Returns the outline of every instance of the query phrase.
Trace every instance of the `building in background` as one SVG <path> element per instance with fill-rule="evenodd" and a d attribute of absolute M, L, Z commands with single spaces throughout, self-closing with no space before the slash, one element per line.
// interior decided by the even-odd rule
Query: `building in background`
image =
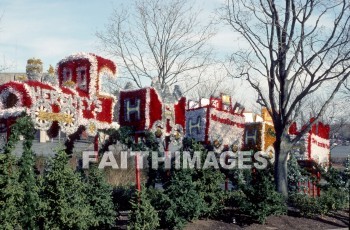
<path fill-rule="evenodd" d="M 27 77 L 26 73 L 0 73 L 0 85 L 4 84 L 8 82 L 13 81 L 20 80 L 24 78 L 28 78 Z"/>

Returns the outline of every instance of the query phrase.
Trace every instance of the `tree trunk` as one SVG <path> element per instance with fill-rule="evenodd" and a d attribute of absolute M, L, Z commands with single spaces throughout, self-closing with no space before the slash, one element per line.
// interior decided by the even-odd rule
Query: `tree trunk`
<path fill-rule="evenodd" d="M 288 176 L 287 164 L 288 154 L 290 145 L 288 140 L 284 137 L 276 137 L 275 148 L 275 171 L 274 175 L 276 187 L 278 192 L 280 192 L 286 199 L 288 196 L 288 181 L 287 174 Z"/>

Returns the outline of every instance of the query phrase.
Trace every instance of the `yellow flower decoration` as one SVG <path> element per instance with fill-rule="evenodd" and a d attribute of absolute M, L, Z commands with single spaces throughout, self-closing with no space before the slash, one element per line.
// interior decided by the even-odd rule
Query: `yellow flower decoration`
<path fill-rule="evenodd" d="M 90 133 L 94 133 L 96 130 L 96 125 L 94 123 L 90 123 L 88 128 Z"/>
<path fill-rule="evenodd" d="M 52 65 L 50 65 L 48 71 L 47 71 L 50 75 L 54 75 L 55 71 Z"/>
<path fill-rule="evenodd" d="M 23 75 L 19 75 L 21 76 L 16 76 L 16 80 L 20 81 L 24 81 L 28 80 L 27 76 Z"/>
<path fill-rule="evenodd" d="M 76 83 L 74 81 L 70 80 L 67 81 L 62 84 L 67 87 L 74 87 Z"/>

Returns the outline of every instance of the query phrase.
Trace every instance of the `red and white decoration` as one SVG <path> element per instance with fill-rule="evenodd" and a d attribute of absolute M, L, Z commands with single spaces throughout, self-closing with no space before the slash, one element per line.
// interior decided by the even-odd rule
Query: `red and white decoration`
<path fill-rule="evenodd" d="M 161 99 L 155 89 L 151 88 L 142 88 L 144 89 L 128 90 L 124 90 L 120 92 L 118 103 L 119 115 L 119 124 L 122 126 L 129 126 L 134 127 L 135 131 L 139 131 L 150 130 L 155 122 L 161 120 L 162 116 L 162 104 Z M 160 127 L 162 124 L 159 124 Z"/>
<path fill-rule="evenodd" d="M 177 150 L 181 147 L 183 137 L 187 136 L 201 142 L 213 145 L 216 151 L 222 151 L 226 146 L 241 150 L 244 137 L 247 146 L 248 139 L 254 137 L 254 143 L 259 149 L 273 153 L 273 128 L 261 121 L 260 142 L 255 130 L 245 123 L 244 107 L 237 103 L 233 104 L 230 96 L 224 94 L 219 97 L 202 98 L 198 101 L 186 101 L 178 87 L 174 87 L 172 94 L 168 86 L 161 88 L 157 80 L 151 83 L 155 86 L 134 90 L 124 90 L 120 92 L 118 107 L 118 119 L 120 126 L 132 126 L 138 134 L 146 130 L 152 131 L 165 150 Z M 86 133 L 92 136 L 96 135 L 98 130 L 111 127 L 116 99 L 113 95 L 102 92 L 101 79 L 105 77 L 115 77 L 117 69 L 112 61 L 93 54 L 79 53 L 66 57 L 57 64 L 56 72 L 58 79 L 58 87 L 48 82 L 44 83 L 36 80 L 18 81 L 9 82 L 0 86 L 0 120 L 4 120 L 8 123 L 23 113 L 30 115 L 34 122 L 36 128 L 43 131 L 48 130 L 58 123 L 62 132 L 69 134 L 75 132 L 81 124 L 86 127 Z M 329 126 L 318 121 L 305 136 L 305 158 L 316 162 L 326 166 L 329 162 L 330 145 L 329 140 Z M 294 135 L 298 133 L 296 125 L 292 123 L 289 134 Z M 246 135 L 243 134 L 246 127 Z M 250 150 L 253 146 L 248 146 Z"/>
<path fill-rule="evenodd" d="M 189 108 L 186 112 L 186 136 L 202 142 L 211 143 L 217 151 L 223 150 L 225 146 L 229 146 L 235 144 L 239 149 L 242 145 L 242 138 L 244 131 L 244 117 L 242 113 L 244 109 L 241 109 L 239 114 L 234 110 L 238 111 L 236 106 L 231 106 L 231 98 L 226 95 L 222 95 L 222 98 L 210 98 L 210 103 L 200 107 L 194 108 Z"/>
<path fill-rule="evenodd" d="M 182 97 L 174 103 L 169 102 L 165 102 L 156 89 L 151 87 L 133 90 L 124 90 L 120 92 L 118 107 L 119 111 L 119 124 L 122 126 L 132 126 L 137 132 L 141 132 L 147 130 L 154 132 L 159 141 L 163 142 L 166 137 L 170 137 L 172 145 L 180 145 L 182 139 L 184 134 L 185 116 L 186 99 Z M 167 150 L 167 147 L 163 148 Z"/>
<path fill-rule="evenodd" d="M 57 64 L 57 71 L 59 82 L 59 86 L 54 86 L 49 83 L 43 83 L 38 81 L 30 80 L 23 82 L 10 82 L 0 86 L 0 118 L 16 117 L 24 112 L 32 117 L 37 129 L 42 130 L 48 130 L 54 121 L 58 121 L 62 131 L 69 134 L 75 132 L 80 125 L 86 126 L 88 134 L 95 135 L 98 129 L 108 128 L 113 120 L 113 110 L 116 98 L 111 95 L 101 92 L 100 80 L 102 76 L 114 77 L 116 73 L 116 65 L 111 61 L 93 54 L 80 53 L 66 57 Z"/>
<path fill-rule="evenodd" d="M 305 140 L 307 140 L 306 144 L 306 148 L 305 155 L 307 155 L 309 159 L 313 160 L 317 163 L 323 166 L 327 166 L 329 164 L 330 150 L 330 144 L 329 135 L 330 129 L 329 125 L 325 125 L 321 122 L 317 122 L 319 123 L 313 125 L 311 129 L 306 135 Z"/>
<path fill-rule="evenodd" d="M 318 164 L 325 167 L 329 166 L 330 150 L 330 141 L 329 137 L 330 133 L 330 125 L 325 125 L 321 122 L 318 122 L 312 126 L 309 132 L 305 134 L 304 139 L 305 150 L 303 154 L 303 160 L 309 160 L 314 161 Z M 292 136 L 298 134 L 297 126 L 294 122 L 290 127 L 289 132 Z M 311 122 L 315 121 L 313 117 L 310 121 Z"/>
<path fill-rule="evenodd" d="M 211 108 L 209 116 L 209 125 L 208 134 L 211 140 L 215 140 L 212 137 L 213 134 L 218 134 L 222 137 L 222 141 L 223 145 L 230 145 L 236 143 L 240 147 L 242 144 L 242 136 L 244 132 L 244 118 L 241 114 L 236 114 L 226 111 L 222 111 Z"/>

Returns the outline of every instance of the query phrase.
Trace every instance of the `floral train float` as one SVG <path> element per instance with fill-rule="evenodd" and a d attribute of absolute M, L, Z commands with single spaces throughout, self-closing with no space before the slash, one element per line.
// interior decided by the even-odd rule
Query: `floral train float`
<path fill-rule="evenodd" d="M 28 80 L 22 81 L 15 81 L 9 82 L 0 86 L 0 120 L 8 124 L 21 114 L 25 113 L 32 117 L 36 128 L 41 131 L 47 131 L 57 124 L 62 132 L 70 134 L 76 131 L 80 125 L 84 125 L 88 134 L 92 136 L 96 134 L 98 129 L 109 128 L 113 120 L 113 112 L 116 101 L 115 97 L 102 92 L 100 80 L 102 76 L 114 77 L 117 71 L 116 66 L 112 61 L 93 54 L 81 53 L 69 56 L 60 61 L 57 65 L 56 71 L 58 76 L 57 85 L 50 82 L 43 82 L 33 76 L 40 76 L 40 62 L 28 61 L 27 70 Z"/>
<path fill-rule="evenodd" d="M 246 112 L 243 106 L 238 103 L 233 103 L 230 96 L 222 94 L 218 97 L 202 98 L 198 101 L 188 100 L 183 96 L 179 87 L 175 86 L 172 92 L 167 85 L 161 87 L 160 81 L 154 80 L 151 86 L 139 89 L 133 89 L 127 88 L 120 91 L 118 99 L 102 90 L 102 78 L 115 76 L 118 68 L 112 61 L 94 54 L 86 53 L 78 53 L 64 58 L 57 64 L 56 71 L 51 70 L 47 75 L 42 73 L 42 62 L 37 59 L 28 59 L 27 70 L 27 78 L 20 81 L 13 81 L 0 85 L 0 125 L 8 127 L 23 113 L 31 116 L 37 130 L 44 134 L 48 131 L 58 130 L 67 134 L 71 134 L 77 131 L 79 127 L 84 126 L 87 134 L 94 137 L 99 130 L 110 128 L 113 122 L 118 122 L 120 126 L 132 126 L 139 137 L 146 130 L 154 133 L 159 143 L 161 151 L 175 151 L 181 148 L 183 137 L 191 138 L 213 147 L 214 151 L 261 151 L 266 153 L 267 157 L 273 158 L 274 152 L 275 133 L 272 120 L 267 109 L 263 108 L 261 116 Z M 329 161 L 329 126 L 319 123 L 314 125 L 301 144 L 300 151 L 305 160 L 312 161 L 327 167 Z M 290 135 L 297 134 L 296 124 L 291 124 Z M 112 114 L 118 114 L 115 118 Z"/>

